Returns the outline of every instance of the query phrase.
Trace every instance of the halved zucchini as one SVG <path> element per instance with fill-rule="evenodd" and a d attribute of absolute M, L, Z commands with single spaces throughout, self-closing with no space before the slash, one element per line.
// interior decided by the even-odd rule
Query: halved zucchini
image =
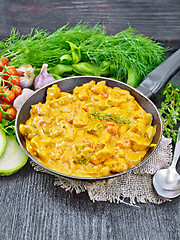
<path fill-rule="evenodd" d="M 15 136 L 6 136 L 6 146 L 4 151 L 0 158 L 0 176 L 7 176 L 12 174 L 16 172 L 23 167 L 26 163 L 28 159 L 28 157 L 21 148 L 19 144 L 17 142 Z"/>

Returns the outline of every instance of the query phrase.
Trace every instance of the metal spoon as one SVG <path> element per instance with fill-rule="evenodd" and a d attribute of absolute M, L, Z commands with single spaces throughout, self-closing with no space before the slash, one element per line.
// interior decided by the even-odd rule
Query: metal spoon
<path fill-rule="evenodd" d="M 180 154 L 180 129 L 179 127 L 177 141 L 175 148 L 173 160 L 171 166 L 167 169 L 162 169 L 157 171 L 153 178 L 153 184 L 156 191 L 160 196 L 167 198 L 173 198 L 178 196 L 179 194 L 180 196 L 180 176 L 177 172 L 176 169 L 176 165 L 178 161 Z"/>

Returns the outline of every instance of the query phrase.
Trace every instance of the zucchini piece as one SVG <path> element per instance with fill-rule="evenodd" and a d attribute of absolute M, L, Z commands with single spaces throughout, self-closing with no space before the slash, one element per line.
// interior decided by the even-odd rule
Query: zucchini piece
<path fill-rule="evenodd" d="M 6 136 L 7 142 L 6 141 L 6 146 L 4 151 L 0 158 L 0 176 L 7 176 L 12 174 L 16 172 L 23 167 L 26 163 L 28 159 L 28 157 L 21 148 L 19 144 L 17 142 L 15 136 Z"/>
<path fill-rule="evenodd" d="M 6 145 L 6 136 L 5 132 L 1 129 L 0 130 L 0 157 L 2 155 L 5 149 Z"/>

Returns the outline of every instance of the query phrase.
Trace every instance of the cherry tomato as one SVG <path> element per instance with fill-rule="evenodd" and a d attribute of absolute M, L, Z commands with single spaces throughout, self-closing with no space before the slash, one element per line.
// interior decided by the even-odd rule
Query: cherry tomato
<path fill-rule="evenodd" d="M 9 88 L 5 86 L 4 88 L 3 86 L 2 92 L 4 93 L 9 90 Z"/>
<path fill-rule="evenodd" d="M 1 88 L 0 93 L 5 93 L 10 90 L 9 89 L 7 86 L 6 86 L 2 87 Z"/>
<path fill-rule="evenodd" d="M 7 109 L 6 113 L 7 113 L 11 114 L 6 116 L 8 117 L 5 117 L 9 120 L 14 120 L 16 118 L 16 114 L 17 112 L 15 108 L 11 108 Z"/>
<path fill-rule="evenodd" d="M 14 87 L 11 89 L 15 94 L 15 97 L 17 97 L 22 94 L 22 89 L 18 86 Z"/>
<path fill-rule="evenodd" d="M 3 87 L 1 91 L 3 93 L 7 93 L 5 92 L 9 91 L 9 89 L 6 85 L 5 87 Z"/>
<path fill-rule="evenodd" d="M 5 67 L 1 66 L 2 64 L 0 60 L 0 64 L 1 64 L 0 67 L 0 72 L 1 72 L 5 69 L 3 68 Z"/>
<path fill-rule="evenodd" d="M 3 66 L 0 66 L 0 72 L 2 72 L 4 68 Z M 1 62 L 0 60 L 0 64 L 3 64 Z"/>
<path fill-rule="evenodd" d="M 3 75 L 2 73 L 1 75 L 4 80 L 8 80 L 8 79 L 10 75 L 7 71 L 4 71 Z"/>
<path fill-rule="evenodd" d="M 10 76 L 18 76 L 18 72 L 15 67 L 11 66 L 7 68 L 7 71 L 4 71 L 2 78 L 5 80 L 8 80 Z"/>
<path fill-rule="evenodd" d="M 3 65 L 4 66 L 7 66 L 9 63 L 9 61 L 7 57 L 3 56 L 1 60 L 0 58 L 0 63 L 2 66 L 1 65 L 0 68 L 1 73 L 2 72 L 4 68 Z"/>
<path fill-rule="evenodd" d="M 10 80 L 10 83 L 8 84 L 13 85 L 19 86 L 20 84 L 20 78 L 17 76 L 11 76 L 9 80 Z"/>
<path fill-rule="evenodd" d="M 0 113 L 0 123 L 2 120 L 3 116 L 1 110 Z"/>
<path fill-rule="evenodd" d="M 4 102 L 0 102 L 0 105 L 4 112 L 5 111 L 9 108 L 14 106 L 11 104 L 13 103 L 9 104 L 8 104 Z"/>
<path fill-rule="evenodd" d="M 4 66 L 8 66 L 9 62 L 9 59 L 5 56 L 3 56 L 0 60 L 1 64 Z"/>
<path fill-rule="evenodd" d="M 10 90 L 9 89 L 8 87 L 1 87 L 0 92 L 0 100 L 2 100 L 4 96 L 4 92 L 5 93 Z"/>
<path fill-rule="evenodd" d="M 10 74 L 10 75 L 17 76 L 18 76 L 18 72 L 16 68 L 12 66 L 11 66 L 7 68 L 9 69 L 8 70 Z"/>
<path fill-rule="evenodd" d="M 15 93 L 13 91 L 9 90 L 6 92 L 7 96 L 3 96 L 2 99 L 4 102 L 8 104 L 14 101 L 15 97 Z"/>

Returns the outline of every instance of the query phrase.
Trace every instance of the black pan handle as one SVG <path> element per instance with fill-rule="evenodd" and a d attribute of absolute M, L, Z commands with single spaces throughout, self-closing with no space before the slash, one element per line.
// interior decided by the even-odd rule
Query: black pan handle
<path fill-rule="evenodd" d="M 146 76 L 146 77 L 137 88 L 137 90 L 138 90 L 144 94 L 146 96 L 150 98 L 151 97 L 155 96 L 165 85 L 180 69 L 180 49 L 179 49 L 163 62 L 156 68 Z"/>

